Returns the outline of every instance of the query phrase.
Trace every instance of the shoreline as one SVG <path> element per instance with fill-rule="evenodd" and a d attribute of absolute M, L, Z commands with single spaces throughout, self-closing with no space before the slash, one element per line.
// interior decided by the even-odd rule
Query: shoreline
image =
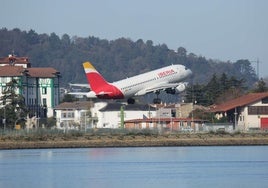
<path fill-rule="evenodd" d="M 93 148 L 116 147 L 154 147 L 177 146 L 247 146 L 268 145 L 268 133 L 260 134 L 239 134 L 235 135 L 229 134 L 196 134 L 180 134 L 172 135 L 170 134 L 164 135 L 99 135 L 65 136 L 56 136 L 46 135 L 37 137 L 35 136 L 22 136 L 12 137 L 4 136 L 0 137 L 0 150 L 17 149 L 37 149 L 60 148 Z"/>

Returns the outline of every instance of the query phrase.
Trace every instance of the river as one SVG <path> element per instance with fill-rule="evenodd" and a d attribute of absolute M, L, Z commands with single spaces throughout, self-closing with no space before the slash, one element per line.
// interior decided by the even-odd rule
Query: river
<path fill-rule="evenodd" d="M 219 147 L 156 147 L 100 148 L 66 149 L 0 150 L 0 188 L 19 188 L 23 187 L 32 188 L 47 188 L 62 187 L 66 188 L 75 187 L 80 188 L 87 187 L 101 188 L 112 187 L 116 188 L 120 187 L 135 188 L 165 187 L 167 188 L 174 187 L 178 188 L 193 187 L 202 188 L 215 187 L 219 188 L 234 187 L 252 188 L 253 187 L 263 188 L 268 186 L 268 146 L 224 146 Z"/>

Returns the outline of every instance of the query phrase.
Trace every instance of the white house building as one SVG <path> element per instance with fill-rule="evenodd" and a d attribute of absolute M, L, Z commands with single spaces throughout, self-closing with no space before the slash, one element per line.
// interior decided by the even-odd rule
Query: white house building
<path fill-rule="evenodd" d="M 91 110 L 93 106 L 93 103 L 88 101 L 77 101 L 75 102 L 65 102 L 60 104 L 54 108 L 56 115 L 56 128 L 61 129 L 68 129 L 85 130 L 89 128 L 93 128 L 96 123 L 97 118 L 94 119 L 91 113 Z"/>
<path fill-rule="evenodd" d="M 95 103 L 87 101 L 76 101 L 78 102 L 63 103 L 55 107 L 54 109 L 56 113 L 57 124 L 56 127 L 60 129 L 81 129 L 83 130 L 89 128 L 120 128 L 126 119 L 127 120 L 141 118 L 145 118 L 154 117 L 156 113 L 154 108 L 149 105 L 137 104 L 132 104 L 130 105 L 118 103 L 100 102 Z"/>
<path fill-rule="evenodd" d="M 0 96 L 2 96 L 4 91 L 7 86 L 7 83 L 11 82 L 12 80 L 16 80 L 18 84 L 18 88 L 16 88 L 16 93 L 20 94 L 24 97 L 26 106 L 28 107 L 31 116 L 35 116 L 39 118 L 48 117 L 53 117 L 53 108 L 59 104 L 60 98 L 60 88 L 59 84 L 60 74 L 58 71 L 51 67 L 37 68 L 32 67 L 27 57 L 16 57 L 11 55 L 5 58 L 0 58 Z"/>
<path fill-rule="evenodd" d="M 232 100 L 231 100 L 219 105 L 216 105 L 211 111 L 215 113 L 216 117 L 219 118 L 225 117 L 227 118 L 229 122 L 233 123 L 234 126 L 236 130 L 245 130 L 245 131 L 253 129 L 267 130 L 268 128 L 268 92 L 263 92 L 265 93 L 251 93 Z"/>
<path fill-rule="evenodd" d="M 156 113 L 156 109 L 153 107 L 147 104 L 132 104 L 110 103 L 106 103 L 106 105 L 102 108 L 98 110 L 98 119 L 97 128 L 119 128 L 124 126 L 124 121 L 134 119 L 140 119 L 144 118 L 144 119 L 152 117 L 155 117 Z M 96 103 L 96 106 L 98 106 L 98 103 Z"/>

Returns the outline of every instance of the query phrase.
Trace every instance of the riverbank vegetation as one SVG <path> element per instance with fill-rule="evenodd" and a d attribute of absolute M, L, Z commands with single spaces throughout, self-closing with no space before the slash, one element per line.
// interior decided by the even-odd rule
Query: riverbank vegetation
<path fill-rule="evenodd" d="M 14 131 L 6 133 L 0 135 L 0 149 L 15 149 L 38 148 L 69 148 L 92 147 L 133 147 L 162 146 L 205 146 L 238 145 L 268 145 L 268 132 L 248 132 L 246 133 L 237 131 L 232 133 L 222 132 L 208 132 L 200 133 L 178 132 L 160 132 L 157 130 L 142 130 L 108 129 L 93 129 L 86 132 L 80 131 L 45 130 L 31 131 L 32 132 L 22 131 Z"/>

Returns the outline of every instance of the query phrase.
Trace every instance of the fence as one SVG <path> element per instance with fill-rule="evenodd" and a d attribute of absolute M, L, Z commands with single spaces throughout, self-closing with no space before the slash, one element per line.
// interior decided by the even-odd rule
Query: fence
<path fill-rule="evenodd" d="M 215 131 L 213 132 L 219 131 L 232 132 L 234 131 L 234 127 L 233 124 L 227 123 L 205 123 L 203 128 L 205 132 L 206 131 Z"/>

